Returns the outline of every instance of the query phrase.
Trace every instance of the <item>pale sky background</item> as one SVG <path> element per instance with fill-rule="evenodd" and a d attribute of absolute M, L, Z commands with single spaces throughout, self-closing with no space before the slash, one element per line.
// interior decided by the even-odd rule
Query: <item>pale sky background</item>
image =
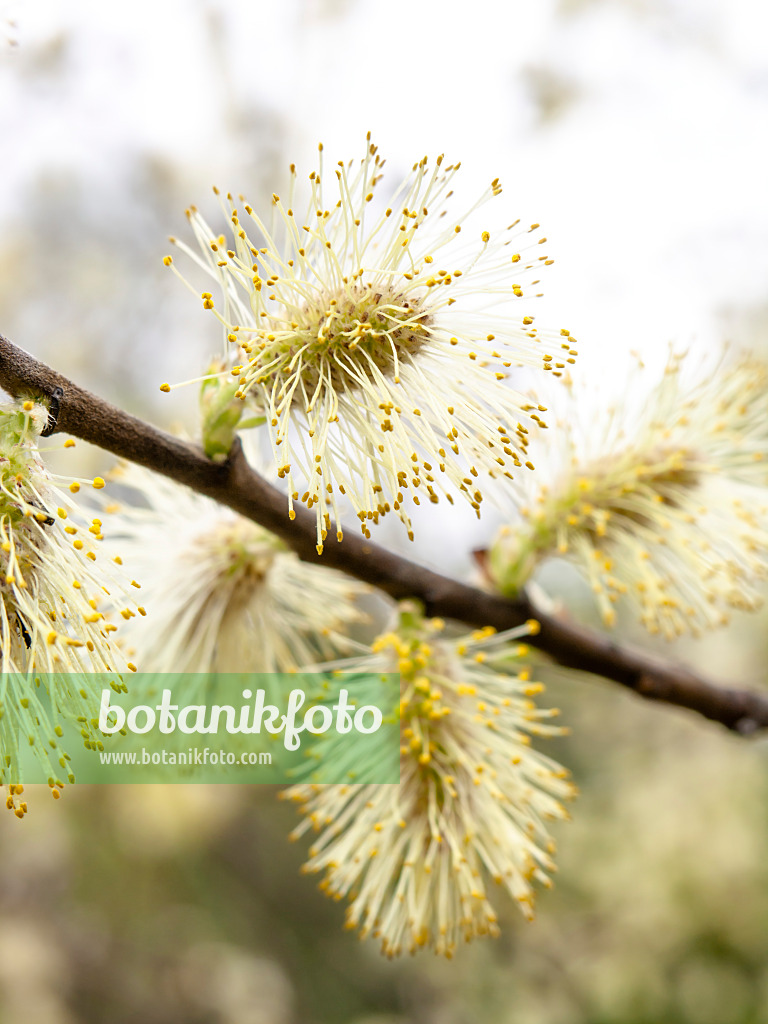
<path fill-rule="evenodd" d="M 768 152 L 768 20 L 755 0 L 409 0 L 227 0 L 134 0 L 130 5 L 91 0 L 17 0 L 0 7 L 17 24 L 4 30 L 17 44 L 0 46 L 0 330 L 70 375 L 165 425 L 177 417 L 193 428 L 194 389 L 165 398 L 157 383 L 196 376 L 206 355 L 217 350 L 219 333 L 161 264 L 168 234 L 185 234 L 184 207 L 209 203 L 211 184 L 247 194 L 253 204 L 279 186 L 289 161 L 311 170 L 320 139 L 330 159 L 356 157 L 369 129 L 388 160 L 393 184 L 424 153 L 460 159 L 468 192 L 500 175 L 512 215 L 542 223 L 555 264 L 548 275 L 538 325 L 568 326 L 580 341 L 579 373 L 619 382 L 623 357 L 633 347 L 653 356 L 673 341 L 702 352 L 724 340 L 759 347 L 768 324 L 768 210 L 765 169 Z M 483 542 L 483 528 L 466 520 L 467 546 Z"/>

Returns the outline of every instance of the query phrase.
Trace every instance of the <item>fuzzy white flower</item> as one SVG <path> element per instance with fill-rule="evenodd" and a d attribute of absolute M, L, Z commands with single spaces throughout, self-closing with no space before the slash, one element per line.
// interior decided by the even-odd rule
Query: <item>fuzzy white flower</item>
<path fill-rule="evenodd" d="M 649 392 L 638 369 L 621 402 L 595 411 L 596 396 L 585 389 L 571 392 L 558 432 L 546 440 L 548 483 L 542 483 L 542 473 L 526 495 L 522 525 L 505 528 L 490 551 L 489 568 L 497 587 L 508 595 L 516 594 L 543 560 L 558 555 L 571 559 L 586 573 L 607 626 L 615 623 L 615 605 L 625 597 L 639 607 L 642 622 L 652 632 L 670 637 L 727 623 L 729 608 L 753 610 L 762 602 L 758 586 L 768 570 L 768 372 L 756 360 L 723 358 L 717 366 L 704 366 L 692 380 L 682 355 L 671 355 L 663 376 Z"/>
<path fill-rule="evenodd" d="M 538 227 L 474 225 L 477 208 L 503 191 L 497 178 L 469 211 L 451 213 L 452 181 L 460 166 L 420 160 L 385 206 L 376 196 L 384 163 L 369 139 L 360 164 L 338 163 L 326 183 L 321 151 L 319 170 L 310 173 L 311 196 L 303 212 L 294 212 L 294 166 L 287 200 L 273 194 L 271 226 L 241 198 L 221 202 L 232 233 L 228 240 L 193 208 L 187 212 L 203 257 L 172 238 L 215 282 L 219 291 L 202 293 L 203 303 L 222 322 L 240 398 L 251 400 L 267 420 L 278 474 L 287 481 L 289 512 L 299 500 L 316 511 L 318 550 L 334 524 L 339 541 L 343 495 L 359 518 L 364 536 L 383 515 L 396 511 L 412 536 L 405 492 L 417 503 L 462 494 L 479 514 L 484 476 L 511 476 L 514 469 L 531 465 L 526 453 L 529 432 L 544 409 L 509 386 L 517 367 L 538 367 L 558 376 L 577 353 L 567 329 L 552 336 L 532 325 L 541 269 L 549 263 Z"/>
<path fill-rule="evenodd" d="M 134 665 L 126 661 L 112 634 L 118 627 L 106 619 L 109 610 L 117 607 L 125 618 L 134 615 L 133 602 L 125 599 L 131 585 L 99 549 L 103 538 L 100 518 L 87 523 L 69 494 L 57 487 L 40 458 L 36 442 L 48 416 L 47 409 L 28 400 L 17 408 L 0 409 L 0 669 L 2 673 L 0 729 L 0 782 L 18 782 L 18 749 L 20 740 L 30 745 L 48 773 L 50 786 L 59 785 L 59 775 L 71 779 L 66 756 L 59 747 L 60 719 L 76 723 L 88 748 L 101 742 L 92 727 L 98 716 L 98 694 L 89 690 L 88 673 L 111 673 L 115 689 L 126 689 L 119 673 L 136 670 Z M 39 690 L 39 679 L 45 680 L 50 706 L 48 710 Z M 105 482 L 97 476 L 92 485 L 100 490 Z M 70 492 L 78 492 L 81 483 L 71 482 Z M 9 806 L 15 806 L 12 791 Z"/>
<path fill-rule="evenodd" d="M 335 571 L 303 563 L 279 539 L 265 529 L 213 501 L 138 466 L 123 464 L 111 473 L 112 479 L 128 487 L 144 505 L 108 504 L 110 530 L 141 573 L 144 599 L 151 612 L 151 622 L 132 621 L 129 636 L 146 671 L 156 673 L 290 672 L 302 666 L 338 655 L 344 644 L 344 631 L 364 618 L 356 604 L 367 588 Z"/>
<path fill-rule="evenodd" d="M 356 671 L 400 674 L 401 769 L 399 785 L 297 785 L 282 794 L 298 803 L 305 817 L 292 837 L 314 828 L 316 835 L 305 871 L 326 873 L 321 888 L 334 899 L 348 898 L 347 926 L 380 940 L 383 953 L 393 956 L 427 946 L 450 957 L 460 941 L 498 933 L 497 916 L 486 884 L 491 881 L 505 889 L 519 904 L 527 919 L 533 916 L 533 881 L 549 886 L 554 846 L 545 822 L 568 817 L 561 802 L 576 793 L 566 770 L 531 747 L 531 736 L 560 735 L 564 730 L 546 722 L 556 711 L 538 710 L 530 698 L 541 690 L 521 663 L 528 650 L 511 642 L 535 630 L 537 623 L 499 635 L 485 629 L 455 641 L 443 636 L 440 620 L 425 620 L 414 604 L 402 603 L 398 628 L 378 638 L 369 654 L 348 664 Z"/>

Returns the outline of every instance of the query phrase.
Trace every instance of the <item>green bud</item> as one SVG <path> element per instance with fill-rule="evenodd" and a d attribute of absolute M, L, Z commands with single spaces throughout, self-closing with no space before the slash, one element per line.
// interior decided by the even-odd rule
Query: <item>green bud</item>
<path fill-rule="evenodd" d="M 546 539 L 539 535 L 529 536 L 522 531 L 514 532 L 509 528 L 504 528 L 497 536 L 487 553 L 485 569 L 495 589 L 508 598 L 516 597 L 531 577 L 541 558 L 541 548 L 547 549 Z"/>
<path fill-rule="evenodd" d="M 211 459 L 217 462 L 225 461 L 232 447 L 241 419 L 244 407 L 243 400 L 234 397 L 239 388 L 238 383 L 231 378 L 216 375 L 205 379 L 202 384 L 199 396 L 202 426 L 202 442 L 205 453 Z M 223 367 L 219 362 L 210 366 L 208 372 L 212 374 L 221 374 Z"/>

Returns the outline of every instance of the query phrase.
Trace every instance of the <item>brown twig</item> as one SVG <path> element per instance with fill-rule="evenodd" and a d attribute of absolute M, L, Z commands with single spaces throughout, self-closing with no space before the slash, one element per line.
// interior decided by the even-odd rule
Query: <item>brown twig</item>
<path fill-rule="evenodd" d="M 303 560 L 342 570 L 377 587 L 394 598 L 415 597 L 423 601 L 429 613 L 479 626 L 490 625 L 502 631 L 535 618 L 542 628 L 530 641 L 560 664 L 618 683 L 643 697 L 690 709 L 744 736 L 768 728 L 768 697 L 754 692 L 717 686 L 691 671 L 614 642 L 599 634 L 541 611 L 525 596 L 512 601 L 448 578 L 391 553 L 355 535 L 346 535 L 342 543 L 328 544 L 322 557 L 316 555 L 315 514 L 297 507 L 295 521 L 288 519 L 286 497 L 252 470 L 236 442 L 226 464 L 217 464 L 208 459 L 199 447 L 173 437 L 103 401 L 35 359 L 0 335 L 0 385 L 14 397 L 53 396 L 57 387 L 62 390 L 55 429 L 79 437 L 119 456 L 143 465 L 220 502 L 280 536 Z"/>

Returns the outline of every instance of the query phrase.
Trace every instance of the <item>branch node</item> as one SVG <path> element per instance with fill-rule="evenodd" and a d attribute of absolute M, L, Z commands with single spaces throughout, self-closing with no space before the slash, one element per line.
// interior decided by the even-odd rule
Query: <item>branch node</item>
<path fill-rule="evenodd" d="M 748 737 L 753 735 L 761 729 L 760 723 L 751 717 L 746 716 L 737 720 L 733 726 L 733 731 L 744 737 Z"/>
<path fill-rule="evenodd" d="M 57 431 L 61 401 L 64 395 L 63 389 L 57 386 L 52 391 L 49 402 L 47 423 L 41 432 L 41 437 L 49 437 Z"/>

